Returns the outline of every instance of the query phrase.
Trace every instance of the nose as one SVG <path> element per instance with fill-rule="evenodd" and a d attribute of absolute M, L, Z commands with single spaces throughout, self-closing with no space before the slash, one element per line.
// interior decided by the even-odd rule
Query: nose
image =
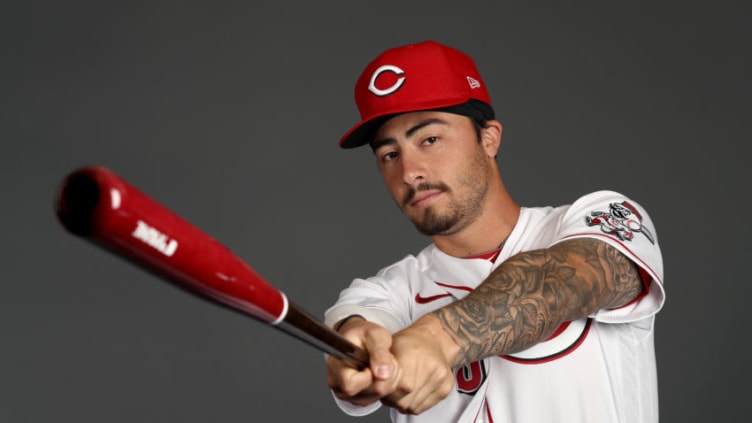
<path fill-rule="evenodd" d="M 425 162 L 422 160 L 417 152 L 409 151 L 409 149 L 404 149 L 401 153 L 402 176 L 404 184 L 413 185 L 424 180 L 426 176 L 426 171 Z"/>

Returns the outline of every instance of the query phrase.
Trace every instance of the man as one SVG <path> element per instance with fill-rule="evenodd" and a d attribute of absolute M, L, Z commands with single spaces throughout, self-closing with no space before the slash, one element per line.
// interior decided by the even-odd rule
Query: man
<path fill-rule="evenodd" d="M 337 358 L 328 358 L 328 382 L 340 407 L 350 415 L 365 415 L 385 404 L 390 407 L 393 422 L 654 422 L 658 421 L 657 388 L 652 324 L 664 301 L 662 260 L 652 222 L 642 206 L 618 193 L 598 190 L 562 207 L 521 207 L 508 194 L 496 162 L 503 126 L 496 120 L 485 84 L 470 57 L 450 47 L 429 41 L 387 50 L 367 66 L 356 85 L 355 94 L 362 120 L 339 141 L 342 148 L 371 145 L 386 185 L 400 209 L 433 242 L 420 253 L 390 265 L 369 279 L 355 279 L 326 314 L 326 323 L 369 352 L 369 368 L 353 369 Z"/>

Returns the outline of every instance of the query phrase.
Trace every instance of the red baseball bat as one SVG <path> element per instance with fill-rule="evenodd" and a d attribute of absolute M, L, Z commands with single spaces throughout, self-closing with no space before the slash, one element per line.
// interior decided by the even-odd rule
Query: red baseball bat
<path fill-rule="evenodd" d="M 290 300 L 226 247 L 193 225 L 128 183 L 113 172 L 103 167 L 84 167 L 71 172 L 62 182 L 54 200 L 57 218 L 68 231 L 112 252 L 152 272 L 179 287 L 266 323 L 304 341 L 322 351 L 341 358 L 357 368 L 367 367 L 368 354 L 339 335 Z"/>

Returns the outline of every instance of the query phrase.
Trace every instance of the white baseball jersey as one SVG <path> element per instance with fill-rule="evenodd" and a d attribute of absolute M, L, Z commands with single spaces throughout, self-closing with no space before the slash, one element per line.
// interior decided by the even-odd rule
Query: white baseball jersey
<path fill-rule="evenodd" d="M 418 416 L 405 415 L 391 409 L 393 422 L 480 422 L 551 423 L 658 422 L 657 384 L 653 337 L 654 316 L 662 307 L 664 300 L 662 259 L 652 221 L 640 205 L 615 192 L 600 191 L 585 196 L 568 206 L 535 208 L 523 207 L 518 221 L 496 259 L 450 257 L 431 244 L 415 256 L 411 255 L 383 269 L 375 277 L 354 280 L 341 294 L 337 303 L 326 312 L 326 321 L 330 326 L 348 315 L 359 314 L 395 332 L 429 312 L 464 297 L 486 278 L 500 263 L 517 253 L 547 247 L 564 240 L 581 237 L 597 238 L 615 247 L 640 267 L 646 286 L 646 294 L 624 307 L 610 310 L 601 310 L 586 318 L 564 324 L 547 340 L 517 354 L 490 357 L 455 370 L 456 379 L 455 388 L 448 397 Z M 364 415 L 375 411 L 381 404 L 359 407 L 335 398 L 341 409 L 349 415 Z"/>

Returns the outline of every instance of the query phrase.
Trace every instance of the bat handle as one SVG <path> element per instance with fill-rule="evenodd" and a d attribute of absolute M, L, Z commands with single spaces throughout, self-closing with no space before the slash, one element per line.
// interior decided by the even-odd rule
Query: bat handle
<path fill-rule="evenodd" d="M 281 329 L 306 342 L 318 349 L 326 353 L 340 358 L 355 368 L 362 369 L 368 366 L 369 361 L 367 352 L 349 341 L 308 313 L 302 308 L 294 303 L 290 302 L 288 311 L 283 320 L 278 324 Z"/>

